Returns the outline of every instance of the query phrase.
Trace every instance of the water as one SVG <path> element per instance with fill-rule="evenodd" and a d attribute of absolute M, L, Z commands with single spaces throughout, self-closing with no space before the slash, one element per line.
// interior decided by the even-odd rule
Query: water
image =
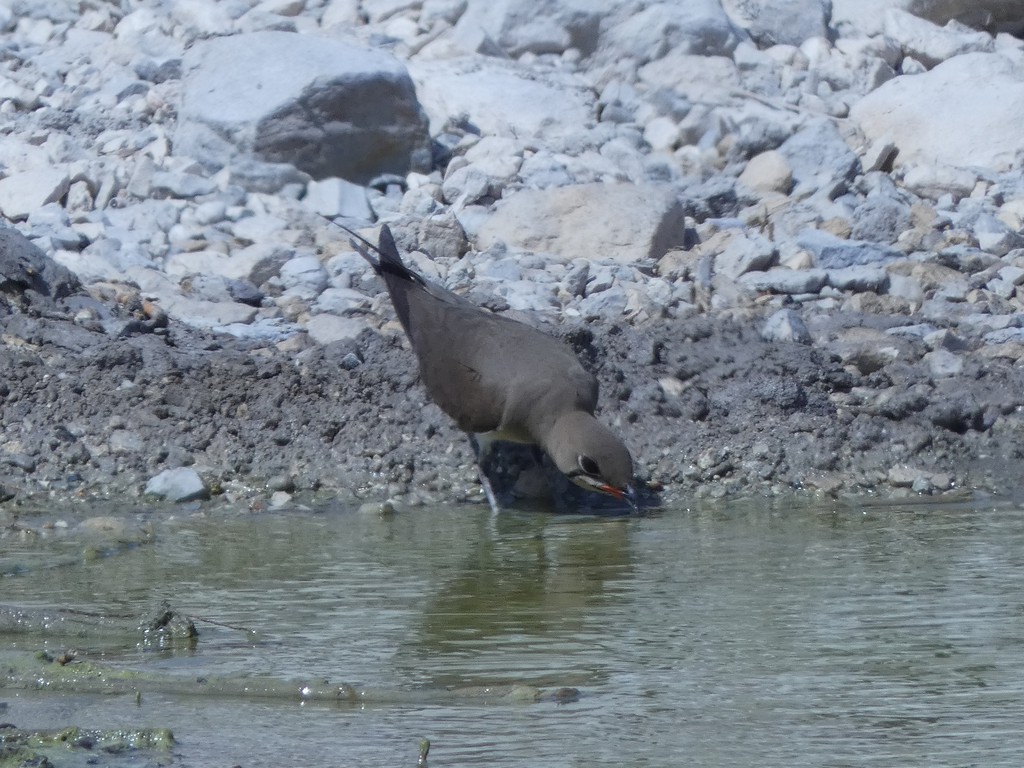
<path fill-rule="evenodd" d="M 71 535 L 51 541 L 0 539 L 0 586 L 0 603 L 36 610 L 69 607 L 111 616 L 152 616 L 162 600 L 197 619 L 198 643 L 156 647 L 130 632 L 107 631 L 65 638 L 44 633 L 0 634 L 0 652 L 77 647 L 81 658 L 142 672 L 168 684 L 146 687 L 140 704 L 127 692 L 0 690 L 1 718 L 22 727 L 171 727 L 177 740 L 173 753 L 135 759 L 180 766 L 414 766 L 420 737 L 431 739 L 430 766 L 1024 766 L 1024 515 L 1020 507 L 922 504 L 835 508 L 746 502 L 632 518 L 584 518 L 518 513 L 495 517 L 477 507 L 418 510 L 383 519 L 338 509 L 234 517 L 153 519 L 153 543 L 105 550 L 97 557 L 68 557 L 82 547 Z M 300 701 L 302 685 L 332 690 L 344 682 L 363 694 L 356 702 Z M 214 677 L 243 683 L 219 693 L 199 690 L 194 680 Z"/>

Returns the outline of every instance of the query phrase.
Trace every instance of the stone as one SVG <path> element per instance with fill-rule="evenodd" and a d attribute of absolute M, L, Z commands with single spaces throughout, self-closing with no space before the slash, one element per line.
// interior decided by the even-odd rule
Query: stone
<path fill-rule="evenodd" d="M 847 291 L 883 293 L 889 286 L 889 274 L 883 268 L 871 265 L 855 265 L 847 267 L 827 270 L 827 283 L 838 290 Z"/>
<path fill-rule="evenodd" d="M 740 183 L 757 192 L 764 193 L 778 192 L 784 194 L 788 194 L 793 184 L 793 173 L 788 160 L 784 154 L 776 150 L 770 150 L 751 157 L 738 179 Z"/>
<path fill-rule="evenodd" d="M 288 163 L 318 179 L 334 175 L 361 184 L 383 173 L 405 173 L 425 166 L 429 158 L 426 122 L 407 69 L 389 54 L 329 39 L 286 32 L 266 31 L 200 40 L 185 52 L 181 105 L 174 140 L 175 153 L 192 157 L 217 170 L 239 157 L 273 164 Z"/>
<path fill-rule="evenodd" d="M 294 288 L 300 289 L 304 294 L 317 295 L 328 287 L 329 275 L 317 256 L 311 255 L 295 256 L 281 265 L 279 276 L 281 284 L 286 290 Z"/>
<path fill-rule="evenodd" d="M 808 345 L 812 343 L 813 339 L 806 324 L 798 313 L 791 309 L 783 309 L 776 312 L 767 319 L 761 331 L 761 337 L 767 341 L 780 342 L 793 342 Z"/>
<path fill-rule="evenodd" d="M 986 31 L 1006 30 L 1012 33 L 1020 30 L 1020 7 L 1016 0 L 831 0 L 831 24 L 842 34 L 880 35 L 883 31 L 887 13 L 891 8 L 907 11 L 941 26 L 952 20 Z"/>
<path fill-rule="evenodd" d="M 906 188 L 921 197 L 933 200 L 937 200 L 945 195 L 949 195 L 956 200 L 969 196 L 978 181 L 977 172 L 968 169 L 946 165 L 938 162 L 931 162 L 906 167 L 903 177 L 903 183 Z"/>
<path fill-rule="evenodd" d="M 367 296 L 351 288 L 326 288 L 317 298 L 313 308 L 316 312 L 333 314 L 343 316 L 358 310 L 367 309 L 370 303 Z"/>
<path fill-rule="evenodd" d="M 860 170 L 859 158 L 849 147 L 831 120 L 816 119 L 804 126 L 779 146 L 778 151 L 785 157 L 791 168 L 795 184 L 794 195 L 804 195 L 819 192 L 833 198 L 838 185 L 846 185 Z"/>
<path fill-rule="evenodd" d="M 727 16 L 718 0 L 689 0 L 684 3 L 656 2 L 638 11 L 628 3 L 624 9 L 624 18 L 609 20 L 607 31 L 603 33 L 600 45 L 605 57 L 615 60 L 625 55 L 640 63 L 660 59 L 670 52 L 687 55 L 708 56 L 729 56 L 745 35 Z M 597 58 L 603 59 L 600 51 Z"/>
<path fill-rule="evenodd" d="M 937 349 L 925 354 L 923 359 L 928 365 L 933 376 L 941 378 L 959 375 L 962 371 L 964 366 L 962 358 L 954 353 L 944 349 Z"/>
<path fill-rule="evenodd" d="M 895 243 L 900 234 L 912 226 L 909 206 L 898 200 L 882 194 L 869 197 L 855 209 L 852 219 L 851 238 L 855 240 L 865 240 L 878 243 Z"/>
<path fill-rule="evenodd" d="M 566 262 L 580 257 L 626 263 L 659 258 L 672 247 L 682 245 L 685 233 L 683 211 L 674 191 L 669 185 L 596 183 L 541 190 L 524 190 L 495 204 L 493 213 L 482 224 L 477 233 L 477 247 L 482 250 L 504 243 L 509 248 L 556 254 Z"/>
<path fill-rule="evenodd" d="M 722 6 L 734 24 L 743 29 L 762 49 L 781 44 L 798 45 L 811 38 L 827 38 L 830 34 L 825 4 L 818 0 L 722 0 Z"/>
<path fill-rule="evenodd" d="M 369 327 L 364 320 L 340 317 L 334 314 L 322 313 L 311 316 L 305 323 L 305 328 L 311 339 L 318 344 L 325 345 L 338 341 L 355 340 L 363 333 L 368 331 Z"/>
<path fill-rule="evenodd" d="M 896 8 L 891 8 L 885 12 L 883 27 L 884 34 L 899 45 L 905 54 L 921 62 L 925 67 L 930 68 L 948 59 L 970 52 L 990 52 L 994 50 L 994 41 L 991 35 L 969 29 L 955 22 L 942 27 L 918 16 Z"/>
<path fill-rule="evenodd" d="M 806 229 L 798 235 L 796 242 L 799 247 L 808 251 L 814 256 L 815 263 L 819 268 L 835 270 L 857 265 L 884 264 L 902 258 L 902 254 L 896 250 L 880 244 L 856 240 L 846 240 L 817 229 Z"/>
<path fill-rule="evenodd" d="M 895 160 L 896 166 L 931 165 L 939 164 L 955 168 L 978 167 L 1001 169 L 1012 167 L 1024 146 L 1018 126 L 1024 121 L 1024 62 L 996 53 L 969 53 L 946 60 L 925 74 L 895 77 L 853 104 L 849 116 L 870 141 L 891 141 L 899 149 Z"/>
<path fill-rule="evenodd" d="M 188 466 L 165 470 L 148 480 L 144 492 L 148 495 L 158 496 L 172 502 L 182 503 L 210 498 L 209 490 L 198 473 Z"/>
<path fill-rule="evenodd" d="M 480 31 L 507 55 L 516 58 L 524 54 L 560 54 L 571 48 L 578 50 L 586 57 L 597 48 L 599 28 L 604 15 L 600 6 L 583 0 L 539 0 L 491 0 L 487 2 L 470 2 L 456 24 L 456 33 L 461 34 L 468 30 Z"/>
<path fill-rule="evenodd" d="M 36 168 L 31 170 L 13 173 L 0 180 L 0 212 L 8 219 L 13 221 L 26 219 L 35 210 L 47 204 L 59 201 L 69 191 L 70 179 L 67 172 L 58 168 Z"/>
<path fill-rule="evenodd" d="M 452 116 L 461 116 L 482 135 L 514 138 L 520 140 L 542 137 L 550 141 L 587 141 L 587 126 L 596 124 L 597 98 L 584 81 L 572 75 L 551 73 L 542 80 L 532 76 L 529 69 L 516 63 L 486 59 L 482 61 L 435 62 L 415 60 L 410 63 L 410 71 L 416 82 L 420 100 L 429 118 L 431 135 L 440 133 Z"/>
<path fill-rule="evenodd" d="M 740 276 L 737 282 L 746 288 L 758 292 L 785 294 L 811 294 L 816 293 L 827 284 L 827 271 L 820 269 L 796 270 L 777 267 L 765 271 L 749 272 Z"/>
<path fill-rule="evenodd" d="M 746 234 L 731 238 L 726 246 L 715 258 L 715 268 L 718 273 L 730 278 L 734 279 L 750 271 L 763 271 L 774 265 L 778 257 L 778 253 L 774 243 L 761 235 L 753 234 Z"/>
<path fill-rule="evenodd" d="M 331 177 L 323 179 L 310 181 L 307 186 L 303 202 L 309 209 L 325 217 L 332 218 L 340 216 L 346 218 L 367 221 L 372 220 L 373 214 L 367 198 L 367 188 L 338 177 Z"/>

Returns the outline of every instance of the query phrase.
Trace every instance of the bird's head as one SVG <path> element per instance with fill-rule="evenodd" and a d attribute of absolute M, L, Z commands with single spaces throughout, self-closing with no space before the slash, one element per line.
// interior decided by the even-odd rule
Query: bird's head
<path fill-rule="evenodd" d="M 580 411 L 574 411 L 560 417 L 554 424 L 545 443 L 545 448 L 557 468 L 576 485 L 587 490 L 600 492 L 614 497 L 635 507 L 632 488 L 633 466 L 631 455 L 622 440 L 590 414 Z"/>

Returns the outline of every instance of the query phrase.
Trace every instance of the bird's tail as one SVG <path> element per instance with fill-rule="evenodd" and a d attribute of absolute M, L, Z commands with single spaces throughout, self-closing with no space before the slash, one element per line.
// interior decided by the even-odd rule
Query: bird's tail
<path fill-rule="evenodd" d="M 350 239 L 351 245 L 373 268 L 376 273 L 382 277 L 389 275 L 422 284 L 423 280 L 419 275 L 405 266 L 401 258 L 391 231 L 386 223 L 381 226 L 378 237 L 378 246 L 372 243 L 353 230 L 337 222 L 332 223 L 349 233 L 355 239 Z M 380 258 L 374 258 L 367 248 L 376 253 Z"/>

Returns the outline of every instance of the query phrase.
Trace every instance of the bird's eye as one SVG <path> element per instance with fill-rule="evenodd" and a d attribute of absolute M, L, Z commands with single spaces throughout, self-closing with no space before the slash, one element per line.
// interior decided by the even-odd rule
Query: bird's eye
<path fill-rule="evenodd" d="M 600 475 L 600 469 L 597 463 L 589 457 L 581 454 L 576 461 L 580 469 L 587 475 L 596 477 Z"/>

